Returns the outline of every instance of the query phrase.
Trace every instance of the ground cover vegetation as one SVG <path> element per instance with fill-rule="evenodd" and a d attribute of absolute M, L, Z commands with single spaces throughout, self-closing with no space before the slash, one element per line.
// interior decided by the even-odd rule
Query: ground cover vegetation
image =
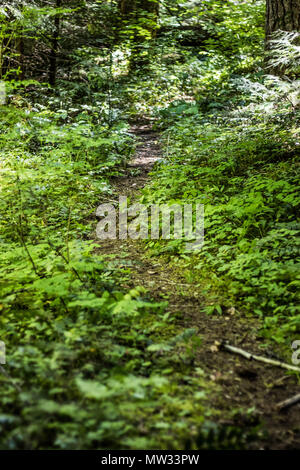
<path fill-rule="evenodd" d="M 0 449 L 223 449 L 242 448 L 262 433 L 252 409 L 232 409 L 230 425 L 220 424 L 220 413 L 209 400 L 220 388 L 201 367 L 194 367 L 194 359 L 202 340 L 196 327 L 183 328 L 179 318 L 168 309 L 168 292 L 163 300 L 154 299 L 144 287 L 125 288 L 131 276 L 130 262 L 121 263 L 116 254 L 102 253 L 94 236 L 97 204 L 117 198 L 114 180 L 139 170 L 126 168 L 138 144 L 130 126 L 140 120 L 148 120 L 162 137 L 162 154 L 139 197 L 142 204 L 198 202 L 205 205 L 205 244 L 200 253 L 186 253 L 183 240 L 148 240 L 144 245 L 145 255 L 169 264 L 184 273 L 187 282 L 204 293 L 203 309 L 198 315 L 222 315 L 232 306 L 244 317 L 255 318 L 259 322 L 263 348 L 268 344 L 290 363 L 290 346 L 300 329 L 299 293 L 299 136 L 300 4 L 296 1 L 285 19 L 274 6 L 284 0 L 223 1 L 89 0 L 14 0 L 0 5 L 0 76 L 1 82 L 0 129 L 0 339 L 6 343 L 7 363 L 1 368 Z M 244 415 L 244 428 L 234 423 L 234 416 Z"/>

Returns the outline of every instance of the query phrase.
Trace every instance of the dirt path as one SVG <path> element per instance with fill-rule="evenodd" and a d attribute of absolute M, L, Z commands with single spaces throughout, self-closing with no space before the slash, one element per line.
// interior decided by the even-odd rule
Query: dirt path
<path fill-rule="evenodd" d="M 282 369 L 248 361 L 240 357 L 216 350 L 215 341 L 228 341 L 234 345 L 258 354 L 268 355 L 268 351 L 261 352 L 260 345 L 264 342 L 259 333 L 259 324 L 257 320 L 246 317 L 233 310 L 226 312 L 222 315 L 208 316 L 202 312 L 205 300 L 199 289 L 192 285 L 165 260 L 160 257 L 149 258 L 142 243 L 134 241 L 113 240 L 100 243 L 100 252 L 116 254 L 121 266 L 126 257 L 130 260 L 131 278 L 124 287 L 130 288 L 138 285 L 143 286 L 150 292 L 151 298 L 155 301 L 165 300 L 167 293 L 169 303 L 168 310 L 176 315 L 178 324 L 185 328 L 196 327 L 203 341 L 195 360 L 195 368 L 200 367 L 207 373 L 211 380 L 218 384 L 220 392 L 216 395 L 212 395 L 210 406 L 219 410 L 219 421 L 225 425 L 237 425 L 237 421 L 232 422 L 228 420 L 229 412 L 233 409 L 255 409 L 254 418 L 263 423 L 263 427 L 267 432 L 266 436 L 250 445 L 254 449 L 300 449 L 300 404 L 280 414 L 274 407 L 277 403 L 299 392 L 299 387 L 296 382 L 295 376 L 286 374 Z M 144 187 L 149 179 L 149 174 L 156 160 L 161 157 L 159 138 L 148 123 L 133 125 L 132 131 L 140 141 L 134 159 L 129 165 L 127 174 L 113 182 L 119 195 L 128 196 L 132 199 L 138 199 L 140 189 Z M 240 426 L 248 425 L 245 412 L 240 414 Z"/>

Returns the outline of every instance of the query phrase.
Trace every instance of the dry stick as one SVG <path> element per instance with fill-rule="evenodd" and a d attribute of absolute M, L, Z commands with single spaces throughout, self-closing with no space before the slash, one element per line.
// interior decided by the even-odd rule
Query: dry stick
<path fill-rule="evenodd" d="M 17 188 L 20 200 L 21 212 L 21 214 L 19 214 L 19 228 L 17 224 L 16 225 L 16 229 L 22 245 L 26 252 L 33 269 L 37 277 L 41 277 L 38 271 L 34 261 L 26 244 L 23 233 L 22 223 L 23 213 L 23 209 L 22 192 L 19 185 L 20 179 L 18 173 L 17 175 Z"/>
<path fill-rule="evenodd" d="M 69 260 L 65 257 L 58 247 L 57 247 L 53 244 L 52 243 L 49 238 L 47 240 L 50 247 L 64 260 L 67 265 L 70 264 Z M 71 269 L 78 279 L 82 282 L 83 282 L 77 270 L 73 267 L 71 267 Z"/>
<path fill-rule="evenodd" d="M 16 228 L 16 230 L 19 237 L 22 245 L 25 250 L 33 269 L 37 277 L 42 277 L 39 273 L 37 269 L 33 259 L 27 246 L 25 242 L 23 234 L 22 229 L 19 229 L 17 225 Z"/>
<path fill-rule="evenodd" d="M 0 373 L 2 373 L 6 378 L 10 380 L 11 384 L 17 389 L 17 391 L 21 393 L 22 391 L 22 390 L 19 386 L 18 384 L 14 383 L 12 378 L 0 364 Z"/>
<path fill-rule="evenodd" d="M 247 331 L 240 341 L 239 340 L 238 344 L 242 344 L 249 334 L 249 331 Z"/>
<path fill-rule="evenodd" d="M 192 287 L 192 285 L 188 284 L 181 283 L 169 281 L 168 279 L 162 278 L 160 278 L 164 281 L 169 284 L 180 286 L 188 287 Z"/>
<path fill-rule="evenodd" d="M 292 406 L 300 402 L 300 394 L 298 394 L 294 396 L 277 404 L 276 407 L 277 408 L 280 410 L 283 410 Z"/>
<path fill-rule="evenodd" d="M 166 159 L 169 159 L 169 147 L 170 135 L 168 132 L 167 146 Z"/>
<path fill-rule="evenodd" d="M 300 368 L 298 367 L 287 364 L 280 361 L 270 359 L 252 354 L 242 349 L 232 346 L 229 345 L 225 343 L 221 345 L 222 348 L 230 352 L 241 355 L 242 356 L 249 360 L 254 360 L 268 364 L 280 367 L 288 370 L 292 370 L 298 372 L 300 372 Z"/>

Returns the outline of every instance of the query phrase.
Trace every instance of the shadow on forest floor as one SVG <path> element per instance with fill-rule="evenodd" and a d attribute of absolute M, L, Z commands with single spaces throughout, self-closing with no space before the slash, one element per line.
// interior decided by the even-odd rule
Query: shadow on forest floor
<path fill-rule="evenodd" d="M 254 354 L 261 354 L 260 346 L 262 341 L 259 331 L 261 326 L 258 320 L 234 310 L 225 312 L 221 315 L 213 315 L 209 316 L 201 311 L 207 302 L 199 287 L 187 282 L 183 272 L 171 265 L 168 258 L 150 256 L 142 242 L 131 240 L 107 240 L 99 242 L 99 252 L 114 255 L 118 266 L 126 266 L 129 259 L 130 273 L 130 280 L 123 283 L 125 289 L 143 285 L 153 302 L 168 300 L 167 311 L 172 313 L 178 326 L 183 329 L 195 327 L 203 341 L 194 359 L 194 368 L 203 368 L 209 381 L 216 385 L 209 398 L 208 406 L 216 412 L 217 422 L 223 426 L 240 426 L 241 428 L 249 426 L 248 414 L 254 413 L 256 422 L 262 423 L 260 437 L 248 446 L 252 449 L 300 449 L 300 428 L 299 405 L 280 413 L 276 408 L 277 403 L 297 393 L 298 387 L 294 376 L 286 374 L 279 368 L 250 361 L 220 350 L 215 343 L 227 341 L 233 345 L 242 348 Z M 128 166 L 126 173 L 112 182 L 117 194 L 130 197 L 131 202 L 139 197 L 139 192 L 150 180 L 149 174 L 156 161 L 162 157 L 158 133 L 152 130 L 151 124 L 144 122 L 132 125 L 131 131 L 138 139 L 137 151 L 134 159 Z M 237 418 L 232 420 L 232 410 L 236 410 Z"/>

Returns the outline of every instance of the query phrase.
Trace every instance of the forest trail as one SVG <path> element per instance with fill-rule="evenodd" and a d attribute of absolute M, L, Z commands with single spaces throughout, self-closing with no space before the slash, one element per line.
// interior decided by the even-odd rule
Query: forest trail
<path fill-rule="evenodd" d="M 163 257 L 149 257 L 143 242 L 128 240 L 107 240 L 99 242 L 99 253 L 115 255 L 116 266 L 130 268 L 130 280 L 125 280 L 122 287 L 129 289 L 142 285 L 154 302 L 168 301 L 167 312 L 171 312 L 177 325 L 183 329 L 196 328 L 202 342 L 193 361 L 194 367 L 204 369 L 207 379 L 212 383 L 212 392 L 209 398 L 208 406 L 217 411 L 218 421 L 223 426 L 237 426 L 250 428 L 262 422 L 261 436 L 248 446 L 252 449 L 291 449 L 300 448 L 300 427 L 299 404 L 281 413 L 277 411 L 275 405 L 299 392 L 295 376 L 286 374 L 283 369 L 251 361 L 218 349 L 215 343 L 228 341 L 231 345 L 242 348 L 252 353 L 276 359 L 270 350 L 262 350 L 261 346 L 264 340 L 259 332 L 260 325 L 257 319 L 244 316 L 234 309 L 219 315 L 208 315 L 202 312 L 206 301 L 199 287 L 188 282 L 183 273 L 176 269 Z M 143 122 L 132 125 L 131 132 L 136 136 L 138 143 L 134 159 L 130 162 L 124 175 L 111 181 L 117 195 L 116 202 L 119 196 L 128 196 L 131 203 L 139 198 L 141 189 L 149 182 L 151 170 L 156 161 L 162 158 L 162 150 L 159 143 L 159 134 L 152 129 L 151 123 Z M 236 418 L 227 418 L 233 410 L 236 410 Z M 249 418 L 244 410 L 248 410 Z"/>

